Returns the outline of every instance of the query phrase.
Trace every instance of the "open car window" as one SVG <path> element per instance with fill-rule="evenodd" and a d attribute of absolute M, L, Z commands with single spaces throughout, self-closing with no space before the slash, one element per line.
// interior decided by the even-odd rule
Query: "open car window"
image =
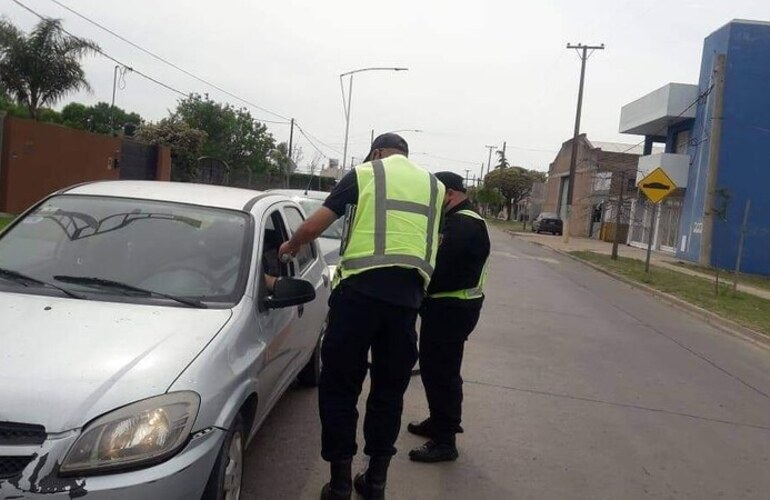
<path fill-rule="evenodd" d="M 300 249 L 296 256 L 296 260 L 299 267 L 298 274 L 302 275 L 315 259 L 315 247 L 311 244 L 304 244 Z M 284 210 L 290 230 L 292 234 L 297 230 L 304 220 L 304 218 L 298 209 L 288 205 Z"/>

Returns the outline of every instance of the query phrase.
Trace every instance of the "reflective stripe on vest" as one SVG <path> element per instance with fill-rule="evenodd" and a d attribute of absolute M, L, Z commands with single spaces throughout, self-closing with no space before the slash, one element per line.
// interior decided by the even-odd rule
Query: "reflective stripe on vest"
<path fill-rule="evenodd" d="M 372 269 L 392 266 L 417 269 L 423 277 L 426 289 L 434 268 L 437 248 L 435 242 L 438 237 L 438 222 L 444 195 L 444 188 L 433 175 L 409 162 L 405 157 L 397 155 L 383 160 L 378 160 L 356 167 L 359 197 L 349 234 L 335 279 L 335 285 L 348 277 Z"/>
<path fill-rule="evenodd" d="M 442 292 L 430 295 L 430 298 L 453 298 L 465 300 L 475 300 L 483 297 L 483 289 L 487 278 L 489 258 L 487 257 L 482 269 L 480 277 L 477 286 L 472 288 L 462 290 L 447 292 Z M 478 214 L 471 210 L 461 210 L 455 213 L 458 214 L 474 218 L 483 222 L 486 230 L 486 221 Z"/>

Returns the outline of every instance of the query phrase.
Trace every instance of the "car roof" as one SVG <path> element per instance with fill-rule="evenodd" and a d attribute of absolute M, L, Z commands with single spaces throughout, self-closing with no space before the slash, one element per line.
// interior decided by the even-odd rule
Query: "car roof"
<path fill-rule="evenodd" d="M 142 199 L 158 201 L 166 201 L 229 209 L 247 210 L 257 197 L 278 193 L 263 193 L 259 191 L 224 186 L 178 182 L 156 181 L 101 181 L 76 186 L 62 191 L 60 193 L 83 195 Z"/>
<path fill-rule="evenodd" d="M 272 193 L 281 194 L 293 198 L 302 198 L 320 200 L 325 200 L 329 196 L 330 192 L 308 190 L 296 189 L 276 189 L 267 191 L 268 193 Z"/>

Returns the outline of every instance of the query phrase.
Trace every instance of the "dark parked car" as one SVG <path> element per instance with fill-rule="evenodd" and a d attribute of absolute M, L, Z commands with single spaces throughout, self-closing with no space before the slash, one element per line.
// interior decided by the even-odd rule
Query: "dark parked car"
<path fill-rule="evenodd" d="M 556 235 L 562 235 L 563 229 L 563 223 L 558 214 L 545 212 L 539 215 L 532 224 L 532 231 L 538 233 L 545 232 L 549 232 Z"/>

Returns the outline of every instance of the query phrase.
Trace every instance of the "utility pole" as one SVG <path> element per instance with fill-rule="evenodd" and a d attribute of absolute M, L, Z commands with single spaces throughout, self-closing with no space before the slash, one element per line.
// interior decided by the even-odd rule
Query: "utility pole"
<path fill-rule="evenodd" d="M 371 134 L 370 147 L 373 144 L 374 140 L 374 129 L 371 129 Z"/>
<path fill-rule="evenodd" d="M 508 142 L 504 141 L 502 151 L 502 155 L 503 159 L 506 159 L 506 151 L 507 143 Z"/>
<path fill-rule="evenodd" d="M 705 201 L 705 212 L 702 220 L 703 226 L 700 242 L 699 262 L 701 266 L 707 267 L 711 265 L 713 231 L 716 207 L 715 201 L 717 186 L 717 179 L 720 166 L 719 161 L 721 147 L 724 100 L 726 61 L 725 54 L 718 54 L 716 58 L 713 71 L 714 83 L 714 92 L 710 134 L 709 139 L 709 154 Z"/>
<path fill-rule="evenodd" d="M 620 188 L 617 206 L 616 207 L 615 226 L 613 238 L 613 242 L 611 260 L 618 260 L 618 251 L 620 236 L 621 213 L 623 206 L 623 199 L 626 181 L 626 170 L 621 171 L 621 177 Z"/>
<path fill-rule="evenodd" d="M 484 174 L 484 164 L 482 161 L 481 165 L 481 169 L 479 179 L 479 185 L 481 185 L 482 180 L 483 182 Z"/>
<path fill-rule="evenodd" d="M 468 186 L 469 182 L 469 177 L 470 171 L 469 169 L 465 169 L 465 185 Z"/>
<path fill-rule="evenodd" d="M 288 147 L 288 163 L 286 167 L 285 178 L 286 189 L 290 188 L 290 171 L 292 163 L 293 149 L 293 137 L 294 125 L 295 121 L 292 117 L 290 128 L 290 135 Z"/>
<path fill-rule="evenodd" d="M 567 49 L 574 49 L 578 51 L 581 59 L 581 69 L 577 108 L 574 133 L 573 136 L 568 184 L 568 188 L 566 204 L 566 219 L 564 222 L 563 238 L 565 243 L 569 242 L 570 232 L 570 221 L 572 213 L 572 208 L 577 160 L 577 143 L 580 131 L 583 97 L 585 78 L 586 63 L 591 54 L 597 50 L 604 50 L 604 44 L 597 46 L 590 46 L 580 43 L 576 45 L 568 44 Z"/>
<path fill-rule="evenodd" d="M 496 149 L 496 146 L 493 146 L 488 145 L 484 146 L 489 150 L 489 155 L 487 165 L 487 174 L 489 174 L 491 170 L 491 158 L 493 149 Z"/>

